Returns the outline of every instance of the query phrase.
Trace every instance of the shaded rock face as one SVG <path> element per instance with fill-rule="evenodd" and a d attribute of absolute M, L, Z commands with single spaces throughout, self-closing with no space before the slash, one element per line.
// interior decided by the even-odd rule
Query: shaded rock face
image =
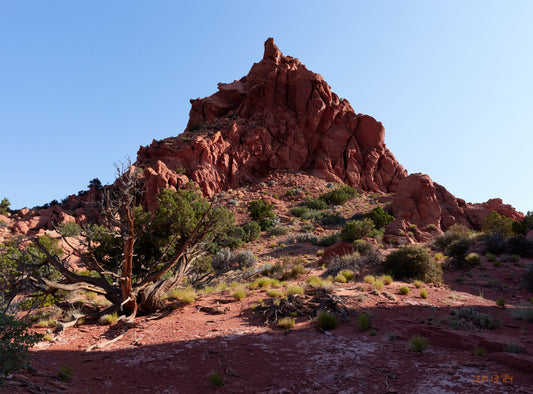
<path fill-rule="evenodd" d="M 321 76 L 310 71 L 296 59 L 283 55 L 271 38 L 266 41 L 263 59 L 252 67 L 248 75 L 237 81 L 218 85 L 218 92 L 206 98 L 193 100 L 187 131 L 180 136 L 153 143 L 139 150 L 137 164 L 150 171 L 150 194 L 159 192 L 165 187 L 175 187 L 175 181 L 162 166 L 172 171 L 183 167 L 187 176 L 198 184 L 207 196 L 223 190 L 238 187 L 262 178 L 277 170 L 304 171 L 328 181 L 340 182 L 369 191 L 397 192 L 399 181 L 408 175 L 385 145 L 383 125 L 370 116 L 355 113 L 347 100 L 339 99 Z M 159 174 L 161 179 L 151 179 Z"/>

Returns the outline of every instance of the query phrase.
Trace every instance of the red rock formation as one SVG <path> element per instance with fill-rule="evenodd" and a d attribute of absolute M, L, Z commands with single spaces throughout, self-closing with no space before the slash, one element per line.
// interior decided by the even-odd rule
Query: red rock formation
<path fill-rule="evenodd" d="M 356 114 L 348 102 L 338 98 L 321 76 L 310 71 L 296 59 L 283 55 L 270 37 L 266 42 L 263 59 L 252 67 L 247 76 L 228 84 L 218 84 L 218 92 L 206 98 L 193 100 L 187 131 L 179 137 L 166 139 L 141 148 L 138 153 L 137 165 L 145 168 L 145 174 L 149 176 L 149 198 L 155 196 L 162 188 L 175 186 L 168 170 L 185 169 L 188 177 L 198 183 L 206 195 L 210 195 L 221 190 L 237 187 L 262 178 L 275 170 L 289 170 L 307 172 L 329 181 L 342 182 L 368 191 L 396 192 L 399 180 L 408 175 L 384 144 L 384 129 L 381 123 L 366 115 Z"/>
<path fill-rule="evenodd" d="M 503 203 L 501 199 L 492 199 L 480 204 L 467 204 L 461 199 L 456 198 L 442 186 L 433 182 L 428 175 L 416 173 L 410 175 L 399 182 L 397 196 L 392 202 L 392 210 L 395 221 L 387 226 L 387 232 L 391 234 L 399 234 L 400 230 L 406 232 L 406 221 L 424 227 L 432 224 L 439 229 L 446 230 L 454 224 L 462 224 L 474 229 L 480 230 L 485 219 L 491 212 L 495 211 L 514 220 L 521 221 L 524 217 L 523 213 L 518 212 L 511 206 Z M 426 238 L 426 234 L 416 234 L 419 241 Z"/>

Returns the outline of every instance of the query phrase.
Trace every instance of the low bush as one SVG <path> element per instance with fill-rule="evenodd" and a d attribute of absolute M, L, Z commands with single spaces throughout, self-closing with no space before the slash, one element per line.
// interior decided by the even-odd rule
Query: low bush
<path fill-rule="evenodd" d="M 66 222 L 61 224 L 57 227 L 58 232 L 63 236 L 66 237 L 72 237 L 79 236 L 81 233 L 81 227 L 75 222 Z"/>
<path fill-rule="evenodd" d="M 224 383 L 222 376 L 217 372 L 214 372 L 209 375 L 209 380 L 213 387 L 221 387 L 225 384 Z"/>
<path fill-rule="evenodd" d="M 167 299 L 171 299 L 179 301 L 183 303 L 189 304 L 193 303 L 196 299 L 197 294 L 195 289 L 189 287 L 187 288 L 173 289 L 168 292 L 165 297 Z"/>
<path fill-rule="evenodd" d="M 381 279 L 385 285 L 391 285 L 389 284 L 393 283 L 393 278 L 389 275 L 383 275 L 381 278 Z"/>
<path fill-rule="evenodd" d="M 319 311 L 316 319 L 319 326 L 321 328 L 324 330 L 330 330 L 334 329 L 338 326 L 339 322 L 337 317 L 332 313 L 327 311 Z"/>
<path fill-rule="evenodd" d="M 348 281 L 352 280 L 354 278 L 355 274 L 352 270 L 348 269 L 344 269 L 346 270 L 341 271 L 341 275 L 343 275 L 346 279 Z"/>
<path fill-rule="evenodd" d="M 376 280 L 372 285 L 375 290 L 381 290 L 383 288 L 384 284 L 381 280 Z"/>
<path fill-rule="evenodd" d="M 116 324 L 118 320 L 118 315 L 115 311 L 115 313 L 102 315 L 99 320 L 99 323 L 102 325 L 107 325 Z"/>
<path fill-rule="evenodd" d="M 358 319 L 357 324 L 359 332 L 360 331 L 366 331 L 370 329 L 371 328 L 372 318 L 370 314 L 366 312 L 362 312 L 362 313 L 358 315 Z"/>
<path fill-rule="evenodd" d="M 376 280 L 374 276 L 372 275 L 368 275 L 364 277 L 364 282 L 368 284 L 373 284 L 375 281 Z"/>
<path fill-rule="evenodd" d="M 333 226 L 337 225 L 344 224 L 346 223 L 346 219 L 342 216 L 338 214 L 334 213 L 332 214 L 326 214 L 322 216 L 321 216 L 319 220 L 322 225 L 329 226 Z"/>
<path fill-rule="evenodd" d="M 333 234 L 328 236 L 323 237 L 318 240 L 317 245 L 325 247 L 327 247 L 331 246 L 337 242 L 338 242 L 339 238 L 339 235 L 337 234 Z"/>
<path fill-rule="evenodd" d="M 415 336 L 409 340 L 409 350 L 415 352 L 421 352 L 427 349 L 429 345 L 429 342 L 427 338 L 419 336 Z"/>
<path fill-rule="evenodd" d="M 359 220 L 353 221 L 345 225 L 340 234 L 340 239 L 345 242 L 353 242 L 364 237 L 368 237 L 372 236 L 375 227 L 373 221 L 369 219 Z"/>
<path fill-rule="evenodd" d="M 407 295 L 411 292 L 410 291 L 409 287 L 405 286 L 400 286 L 399 289 L 399 294 L 403 295 Z"/>
<path fill-rule="evenodd" d="M 243 241 L 246 242 L 251 242 L 256 240 L 260 238 L 261 234 L 261 226 L 255 221 L 251 221 L 244 223 L 241 227 L 243 231 Z"/>
<path fill-rule="evenodd" d="M 274 225 L 275 212 L 274 214 L 274 205 L 263 200 L 254 200 L 249 203 L 248 207 L 248 211 L 250 215 L 251 219 L 259 223 L 262 230 L 267 230 Z"/>
<path fill-rule="evenodd" d="M 487 354 L 487 352 L 485 348 L 481 347 L 474 347 L 473 352 L 474 355 L 476 356 L 485 357 Z"/>
<path fill-rule="evenodd" d="M 343 205 L 349 200 L 359 195 L 359 194 L 355 188 L 345 185 L 320 195 L 319 198 L 325 202 L 330 205 Z"/>
<path fill-rule="evenodd" d="M 28 365 L 30 356 L 29 349 L 35 345 L 43 337 L 39 334 L 35 334 L 28 330 L 31 324 L 22 320 L 17 319 L 14 317 L 0 312 L 0 387 L 9 373 L 21 369 Z"/>
<path fill-rule="evenodd" d="M 427 299 L 428 295 L 427 290 L 425 289 L 421 289 L 419 295 L 420 293 L 420 297 L 424 299 Z"/>
<path fill-rule="evenodd" d="M 442 267 L 433 258 L 424 247 L 413 245 L 407 245 L 391 252 L 385 259 L 383 263 L 383 268 L 385 272 L 392 274 L 393 277 L 399 279 L 418 279 L 427 282 L 442 282 Z"/>
<path fill-rule="evenodd" d="M 244 289 L 240 288 L 241 289 L 237 289 L 232 295 L 235 299 L 240 301 L 241 300 L 247 297 L 247 293 Z"/>
<path fill-rule="evenodd" d="M 417 288 L 421 288 L 423 286 L 423 282 L 419 280 L 415 280 L 413 283 L 413 285 Z"/>
<path fill-rule="evenodd" d="M 372 220 L 373 221 L 376 228 L 380 228 L 390 223 L 394 220 L 394 217 L 385 212 L 382 207 L 378 206 L 371 211 L 363 215 L 364 218 L 367 218 Z"/>
<path fill-rule="evenodd" d="M 353 242 L 353 247 L 354 251 L 359 253 L 362 255 L 368 255 L 374 251 L 375 249 L 373 245 L 369 242 L 365 240 L 361 239 L 358 239 Z"/>
<path fill-rule="evenodd" d="M 304 294 L 304 290 L 302 287 L 293 285 L 287 288 L 287 294 L 292 295 L 302 295 Z"/>
<path fill-rule="evenodd" d="M 279 236 L 288 234 L 290 230 L 285 226 L 276 226 L 267 231 L 270 236 Z"/>
<path fill-rule="evenodd" d="M 433 242 L 433 247 L 440 251 L 444 251 L 448 245 L 449 245 L 453 242 L 461 240 L 470 240 L 470 229 L 464 225 L 458 224 L 453 225 L 441 236 L 436 237 Z"/>
<path fill-rule="evenodd" d="M 496 300 L 496 304 L 501 307 L 504 307 L 506 303 L 506 302 L 505 298 L 501 297 L 500 297 Z"/>
<path fill-rule="evenodd" d="M 454 329 L 482 330 L 499 328 L 502 324 L 490 315 L 485 313 L 478 312 L 475 307 L 464 307 L 458 310 L 454 309 L 450 310 L 450 315 L 448 318 L 449 325 Z"/>
<path fill-rule="evenodd" d="M 304 205 L 313 210 L 321 210 L 326 209 L 328 205 L 327 204 L 324 200 L 318 199 L 311 199 L 309 198 L 305 200 Z"/>
<path fill-rule="evenodd" d="M 500 234 L 504 236 L 508 236 L 512 235 L 513 231 L 513 221 L 512 219 L 502 215 L 495 211 L 493 211 L 484 219 L 482 226 L 482 232 L 489 234 Z"/>
<path fill-rule="evenodd" d="M 316 234 L 310 233 L 300 233 L 302 234 L 297 234 L 295 238 L 297 243 L 306 243 L 317 244 L 318 240 L 318 236 Z"/>
<path fill-rule="evenodd" d="M 283 317 L 285 318 L 281 318 L 278 322 L 278 325 L 280 328 L 289 329 L 293 328 L 295 324 L 295 319 L 291 317 Z"/>
<path fill-rule="evenodd" d="M 450 266 L 457 268 L 464 268 L 467 262 L 466 258 L 470 245 L 470 241 L 463 239 L 457 240 L 449 244 L 445 249 L 445 253 L 450 259 Z"/>

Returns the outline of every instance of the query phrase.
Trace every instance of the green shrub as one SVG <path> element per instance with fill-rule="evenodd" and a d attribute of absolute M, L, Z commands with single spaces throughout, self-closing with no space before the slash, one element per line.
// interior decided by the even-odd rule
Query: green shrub
<path fill-rule="evenodd" d="M 354 271 L 353 271 L 349 269 L 344 269 L 346 270 L 341 271 L 341 275 L 343 275 L 347 281 L 349 281 L 353 279 L 355 275 Z"/>
<path fill-rule="evenodd" d="M 483 232 L 489 234 L 498 233 L 507 236 L 512 235 L 513 231 L 513 221 L 512 219 L 502 215 L 495 211 L 492 211 L 485 219 L 483 222 L 482 227 Z"/>
<path fill-rule="evenodd" d="M 300 187 L 296 186 L 286 190 L 285 195 L 289 197 L 293 197 L 298 195 L 302 192 Z"/>
<path fill-rule="evenodd" d="M 496 304 L 501 307 L 504 307 L 506 303 L 506 302 L 505 298 L 501 297 L 496 300 Z"/>
<path fill-rule="evenodd" d="M 333 226 L 346 223 L 346 219 L 342 216 L 338 214 L 334 213 L 332 214 L 326 214 L 320 217 L 320 223 L 326 226 Z"/>
<path fill-rule="evenodd" d="M 533 211 L 528 211 L 524 218 L 521 222 L 513 222 L 512 227 L 513 232 L 520 235 L 527 235 L 528 232 L 532 229 L 533 229 Z"/>
<path fill-rule="evenodd" d="M 257 263 L 257 258 L 254 256 L 252 251 L 248 250 L 244 251 L 242 251 L 236 254 L 233 259 L 235 260 L 239 268 L 243 269 L 248 268 L 255 267 Z"/>
<path fill-rule="evenodd" d="M 389 275 L 383 275 L 381 278 L 381 279 L 385 285 L 391 285 L 389 284 L 393 283 L 393 278 Z"/>
<path fill-rule="evenodd" d="M 353 198 L 359 195 L 359 194 L 355 188 L 345 185 L 330 191 L 319 196 L 319 198 L 325 202 L 330 205 L 341 205 L 345 204 L 348 200 Z"/>
<path fill-rule="evenodd" d="M 459 224 L 454 224 L 441 236 L 436 237 L 433 242 L 434 247 L 438 250 L 442 251 L 446 250 L 444 249 L 453 242 L 461 240 L 470 240 L 470 232 L 469 228 L 463 225 Z"/>
<path fill-rule="evenodd" d="M 10 201 L 6 198 L 4 197 L 0 202 L 0 214 L 3 215 L 7 215 L 9 212 L 10 205 Z"/>
<path fill-rule="evenodd" d="M 292 317 L 286 317 L 282 318 L 278 321 L 278 325 L 280 328 L 289 329 L 293 328 L 295 324 L 295 319 Z"/>
<path fill-rule="evenodd" d="M 394 217 L 385 212 L 381 206 L 378 206 L 371 211 L 363 215 L 364 218 L 367 218 L 372 220 L 373 221 L 376 228 L 380 228 L 390 223 L 394 220 Z"/>
<path fill-rule="evenodd" d="M 295 241 L 298 243 L 306 243 L 317 244 L 318 240 L 318 236 L 316 234 L 310 233 L 300 233 L 302 234 L 297 234 L 295 237 Z M 291 242 L 286 242 L 289 243 Z"/>
<path fill-rule="evenodd" d="M 324 201 L 320 199 L 306 199 L 304 203 L 308 208 L 315 210 L 322 210 L 327 208 L 327 203 Z"/>
<path fill-rule="evenodd" d="M 319 311 L 317 315 L 317 322 L 320 328 L 324 330 L 330 330 L 334 329 L 338 326 L 339 322 L 337 317 L 332 313 L 327 311 Z"/>
<path fill-rule="evenodd" d="M 341 274 L 337 274 L 339 275 L 335 276 L 334 281 L 340 283 L 346 283 L 347 281 L 347 279 Z"/>
<path fill-rule="evenodd" d="M 383 288 L 384 284 L 381 280 L 376 280 L 372 285 L 374 289 L 379 290 L 381 290 Z"/>
<path fill-rule="evenodd" d="M 393 251 L 388 255 L 383 263 L 383 267 L 384 271 L 390 273 L 397 279 L 408 279 L 412 278 L 421 280 L 425 282 L 442 282 L 442 267 L 432 257 L 424 247 L 413 245 L 407 245 Z"/>
<path fill-rule="evenodd" d="M 482 330 L 499 328 L 502 324 L 498 321 L 493 319 L 491 315 L 484 313 L 478 312 L 475 307 L 464 307 L 458 310 L 456 309 L 451 309 L 448 319 L 450 326 L 454 329 Z"/>
<path fill-rule="evenodd" d="M 67 222 L 60 224 L 57 228 L 58 232 L 63 236 L 66 237 L 70 237 L 79 236 L 81 232 L 81 227 L 75 222 Z"/>
<path fill-rule="evenodd" d="M 399 294 L 404 295 L 408 295 L 410 292 L 410 290 L 408 286 L 400 286 L 399 289 Z"/>
<path fill-rule="evenodd" d="M 356 239 L 353 243 L 353 247 L 355 252 L 357 252 L 361 255 L 368 255 L 374 251 L 374 246 L 369 242 L 363 239 Z"/>
<path fill-rule="evenodd" d="M 225 384 L 224 383 L 222 376 L 217 372 L 214 372 L 209 375 L 209 380 L 213 387 L 221 387 Z"/>
<path fill-rule="evenodd" d="M 301 206 L 297 206 L 290 209 L 290 213 L 294 216 L 300 218 L 304 216 L 304 214 L 308 213 L 311 210 L 307 207 Z"/>
<path fill-rule="evenodd" d="M 118 319 L 118 315 L 116 311 L 115 313 L 111 314 L 107 314 L 100 317 L 99 322 L 100 324 L 105 325 L 109 325 L 117 323 Z"/>
<path fill-rule="evenodd" d="M 260 238 L 261 234 L 261 226 L 255 221 L 251 221 L 244 223 L 241 227 L 243 231 L 243 241 L 246 242 L 251 242 L 256 240 Z"/>
<path fill-rule="evenodd" d="M 304 290 L 302 287 L 293 285 L 287 288 L 287 293 L 290 295 L 302 295 L 304 294 Z"/>
<path fill-rule="evenodd" d="M 279 236 L 288 234 L 290 230 L 285 226 L 277 226 L 272 228 L 268 231 L 268 234 L 271 236 Z"/>
<path fill-rule="evenodd" d="M 467 261 L 466 258 L 470 245 L 470 241 L 463 239 L 452 242 L 445 249 L 445 254 L 450 257 L 450 266 L 457 268 L 464 268 Z"/>
<path fill-rule="evenodd" d="M 246 298 L 247 294 L 245 290 L 241 288 L 239 289 L 237 289 L 232 295 L 235 299 L 240 301 L 241 300 L 245 298 Z"/>
<path fill-rule="evenodd" d="M 497 257 L 493 254 L 489 252 L 487 252 L 485 256 L 487 260 L 487 261 L 491 262 L 495 262 L 497 259 Z"/>
<path fill-rule="evenodd" d="M 369 330 L 371 326 L 372 318 L 370 314 L 366 312 L 362 313 L 358 315 L 358 320 L 357 324 L 359 331 L 365 331 Z"/>
<path fill-rule="evenodd" d="M 469 266 L 475 266 L 481 264 L 481 260 L 478 254 L 476 253 L 470 253 L 465 259 Z"/>
<path fill-rule="evenodd" d="M 353 221 L 345 225 L 340 234 L 340 239 L 345 242 L 353 242 L 364 237 L 368 237 L 372 236 L 375 227 L 373 221 L 369 219 L 359 220 Z"/>
<path fill-rule="evenodd" d="M 187 288 L 173 289 L 171 290 L 167 293 L 165 298 L 170 299 L 178 300 L 178 301 L 189 304 L 193 303 L 196 299 L 197 294 L 195 289 L 189 287 Z"/>
<path fill-rule="evenodd" d="M 266 294 L 267 294 L 268 297 L 277 298 L 282 298 L 285 296 L 283 292 L 276 289 L 269 289 Z"/>
<path fill-rule="evenodd" d="M 369 284 L 373 284 L 375 281 L 375 277 L 372 275 L 368 275 L 364 277 L 364 282 Z"/>
<path fill-rule="evenodd" d="M 419 336 L 415 336 L 409 340 L 409 350 L 415 352 L 421 352 L 427 349 L 429 345 L 429 342 L 427 338 Z"/>
<path fill-rule="evenodd" d="M 248 207 L 248 211 L 250 215 L 251 219 L 259 223 L 262 230 L 266 230 L 273 226 L 273 220 L 275 217 L 274 209 L 274 205 L 263 200 L 254 200 L 249 203 Z"/>
<path fill-rule="evenodd" d="M 338 242 L 339 237 L 338 234 L 334 234 L 327 236 L 323 237 L 318 240 L 317 245 L 325 247 L 327 247 L 331 246 L 337 242 Z"/>
<path fill-rule="evenodd" d="M 415 280 L 413 283 L 413 285 L 417 288 L 421 288 L 423 286 L 423 282 L 419 280 Z"/>
<path fill-rule="evenodd" d="M 427 299 L 428 295 L 427 290 L 425 289 L 421 289 L 419 295 L 420 293 L 420 297 L 424 299 Z"/>
<path fill-rule="evenodd" d="M 63 365 L 58 368 L 58 377 L 61 381 L 66 382 L 68 382 L 72 380 L 73 372 L 72 368 L 69 366 Z"/>
<path fill-rule="evenodd" d="M 43 337 L 39 334 L 32 333 L 28 329 L 31 324 L 0 312 L 0 386 L 2 385 L 5 378 L 9 373 L 20 369 L 28 365 L 30 354 L 29 349 Z"/>

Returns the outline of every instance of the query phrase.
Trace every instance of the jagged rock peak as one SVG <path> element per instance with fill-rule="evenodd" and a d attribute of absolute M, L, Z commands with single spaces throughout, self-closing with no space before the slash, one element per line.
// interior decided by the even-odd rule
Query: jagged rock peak
<path fill-rule="evenodd" d="M 270 37 L 266 42 L 262 60 L 254 64 L 246 76 L 237 81 L 218 84 L 218 91 L 209 97 L 191 100 L 190 118 L 184 134 L 140 148 L 137 163 L 158 174 L 164 166 L 172 170 L 183 167 L 187 176 L 197 182 L 207 195 L 259 180 L 272 172 L 282 170 L 303 171 L 330 181 L 341 182 L 369 191 L 395 192 L 399 181 L 408 175 L 384 144 L 384 126 L 370 116 L 355 113 L 348 101 L 338 97 L 320 75 L 309 70 L 296 59 L 282 54 Z M 175 176 L 168 175 L 167 179 L 154 180 L 151 184 L 158 185 L 154 193 L 160 192 L 160 188 L 176 185 Z"/>

